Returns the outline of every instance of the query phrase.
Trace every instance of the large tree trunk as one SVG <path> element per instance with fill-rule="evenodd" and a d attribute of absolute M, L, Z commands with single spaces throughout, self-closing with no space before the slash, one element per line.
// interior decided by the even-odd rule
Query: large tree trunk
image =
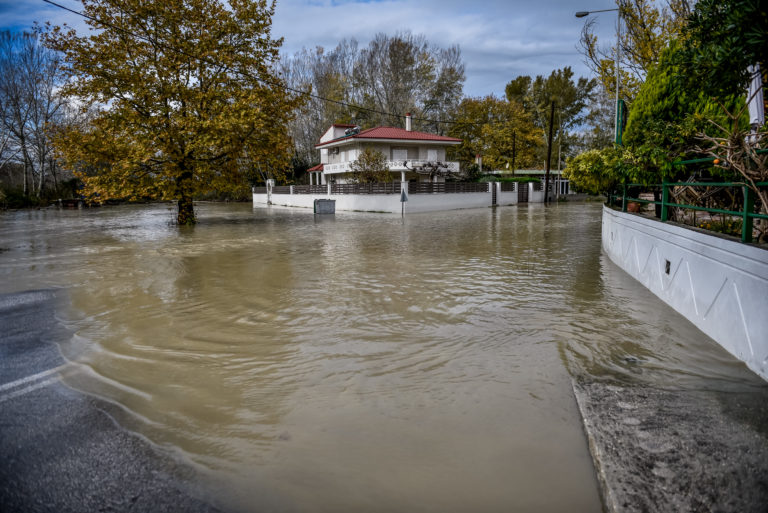
<path fill-rule="evenodd" d="M 192 225 L 196 224 L 196 219 L 194 211 L 192 194 L 191 193 L 191 187 L 192 173 L 188 171 L 184 171 L 177 179 L 177 185 L 179 196 L 177 204 L 178 207 L 177 220 L 178 225 Z"/>
<path fill-rule="evenodd" d="M 194 225 L 196 221 L 193 205 L 192 197 L 187 195 L 182 195 L 177 204 L 178 208 L 177 221 L 178 225 Z"/>

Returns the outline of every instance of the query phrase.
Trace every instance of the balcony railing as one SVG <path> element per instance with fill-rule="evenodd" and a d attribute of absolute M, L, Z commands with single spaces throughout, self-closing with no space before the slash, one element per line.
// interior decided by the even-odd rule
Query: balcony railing
<path fill-rule="evenodd" d="M 387 161 L 387 167 L 392 171 L 411 171 L 431 165 L 438 164 L 434 161 L 411 159 L 408 160 L 401 160 Z M 344 163 L 324 164 L 324 172 L 327 174 L 333 174 L 351 172 L 350 166 L 351 162 L 342 162 Z M 459 171 L 459 162 L 439 162 L 439 164 L 450 172 L 455 173 Z"/>

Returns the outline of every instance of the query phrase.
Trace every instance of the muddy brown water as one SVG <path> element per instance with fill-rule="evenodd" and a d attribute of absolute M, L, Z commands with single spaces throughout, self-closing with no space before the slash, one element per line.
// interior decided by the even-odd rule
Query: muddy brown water
<path fill-rule="evenodd" d="M 563 203 L 398 216 L 341 212 L 321 217 L 304 210 L 253 208 L 246 204 L 199 204 L 200 225 L 190 229 L 174 227 L 168 205 L 129 206 L 75 211 L 29 211 L 0 213 L 0 293 L 53 287 L 65 290 L 70 304 L 57 314 L 74 335 L 61 349 L 73 370 L 67 384 L 119 406 L 118 423 L 197 467 L 218 506 L 237 511 L 335 512 L 380 511 L 599 511 L 601 507 L 594 472 L 571 386 L 571 377 L 646 383 L 661 387 L 727 390 L 764 389 L 761 380 L 608 260 L 600 250 L 600 204 Z"/>

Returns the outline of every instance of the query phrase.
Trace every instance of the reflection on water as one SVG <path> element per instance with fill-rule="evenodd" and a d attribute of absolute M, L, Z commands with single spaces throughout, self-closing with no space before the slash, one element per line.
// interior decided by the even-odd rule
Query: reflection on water
<path fill-rule="evenodd" d="M 562 204 L 545 208 L 540 205 L 397 216 L 342 213 L 321 219 L 306 211 L 251 209 L 249 205 L 202 205 L 199 226 L 188 230 L 170 226 L 172 212 L 160 205 L 68 212 L 49 211 L 10 213 L 0 215 L 0 293 L 51 286 L 67 288 L 72 308 L 60 314 L 76 335 L 62 352 L 80 368 L 69 384 L 118 404 L 124 413 L 118 421 L 199 466 L 224 507 L 247 511 L 598 511 L 600 507 L 593 470 L 570 387 L 570 376 L 586 374 L 598 379 L 645 382 L 668 388 L 763 389 L 762 381 L 600 254 L 600 205 Z"/>

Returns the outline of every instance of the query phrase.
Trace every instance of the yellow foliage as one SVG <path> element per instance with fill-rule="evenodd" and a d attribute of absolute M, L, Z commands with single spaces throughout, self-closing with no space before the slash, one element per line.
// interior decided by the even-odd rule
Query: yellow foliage
<path fill-rule="evenodd" d="M 210 191 L 227 192 L 241 187 L 260 167 L 278 175 L 287 167 L 292 146 L 285 129 L 292 113 L 301 100 L 288 94 L 274 70 L 281 40 L 271 39 L 270 29 L 274 6 L 265 1 L 228 0 L 228 8 L 221 0 L 84 0 L 83 9 L 93 30 L 88 37 L 56 26 L 47 36 L 48 45 L 63 52 L 73 75 L 64 92 L 95 113 L 87 124 L 60 130 L 55 140 L 58 153 L 85 183 L 88 194 L 103 200 L 112 198 L 177 200 L 180 210 L 188 208 L 184 222 L 194 222 L 191 204 L 193 196 Z"/>

